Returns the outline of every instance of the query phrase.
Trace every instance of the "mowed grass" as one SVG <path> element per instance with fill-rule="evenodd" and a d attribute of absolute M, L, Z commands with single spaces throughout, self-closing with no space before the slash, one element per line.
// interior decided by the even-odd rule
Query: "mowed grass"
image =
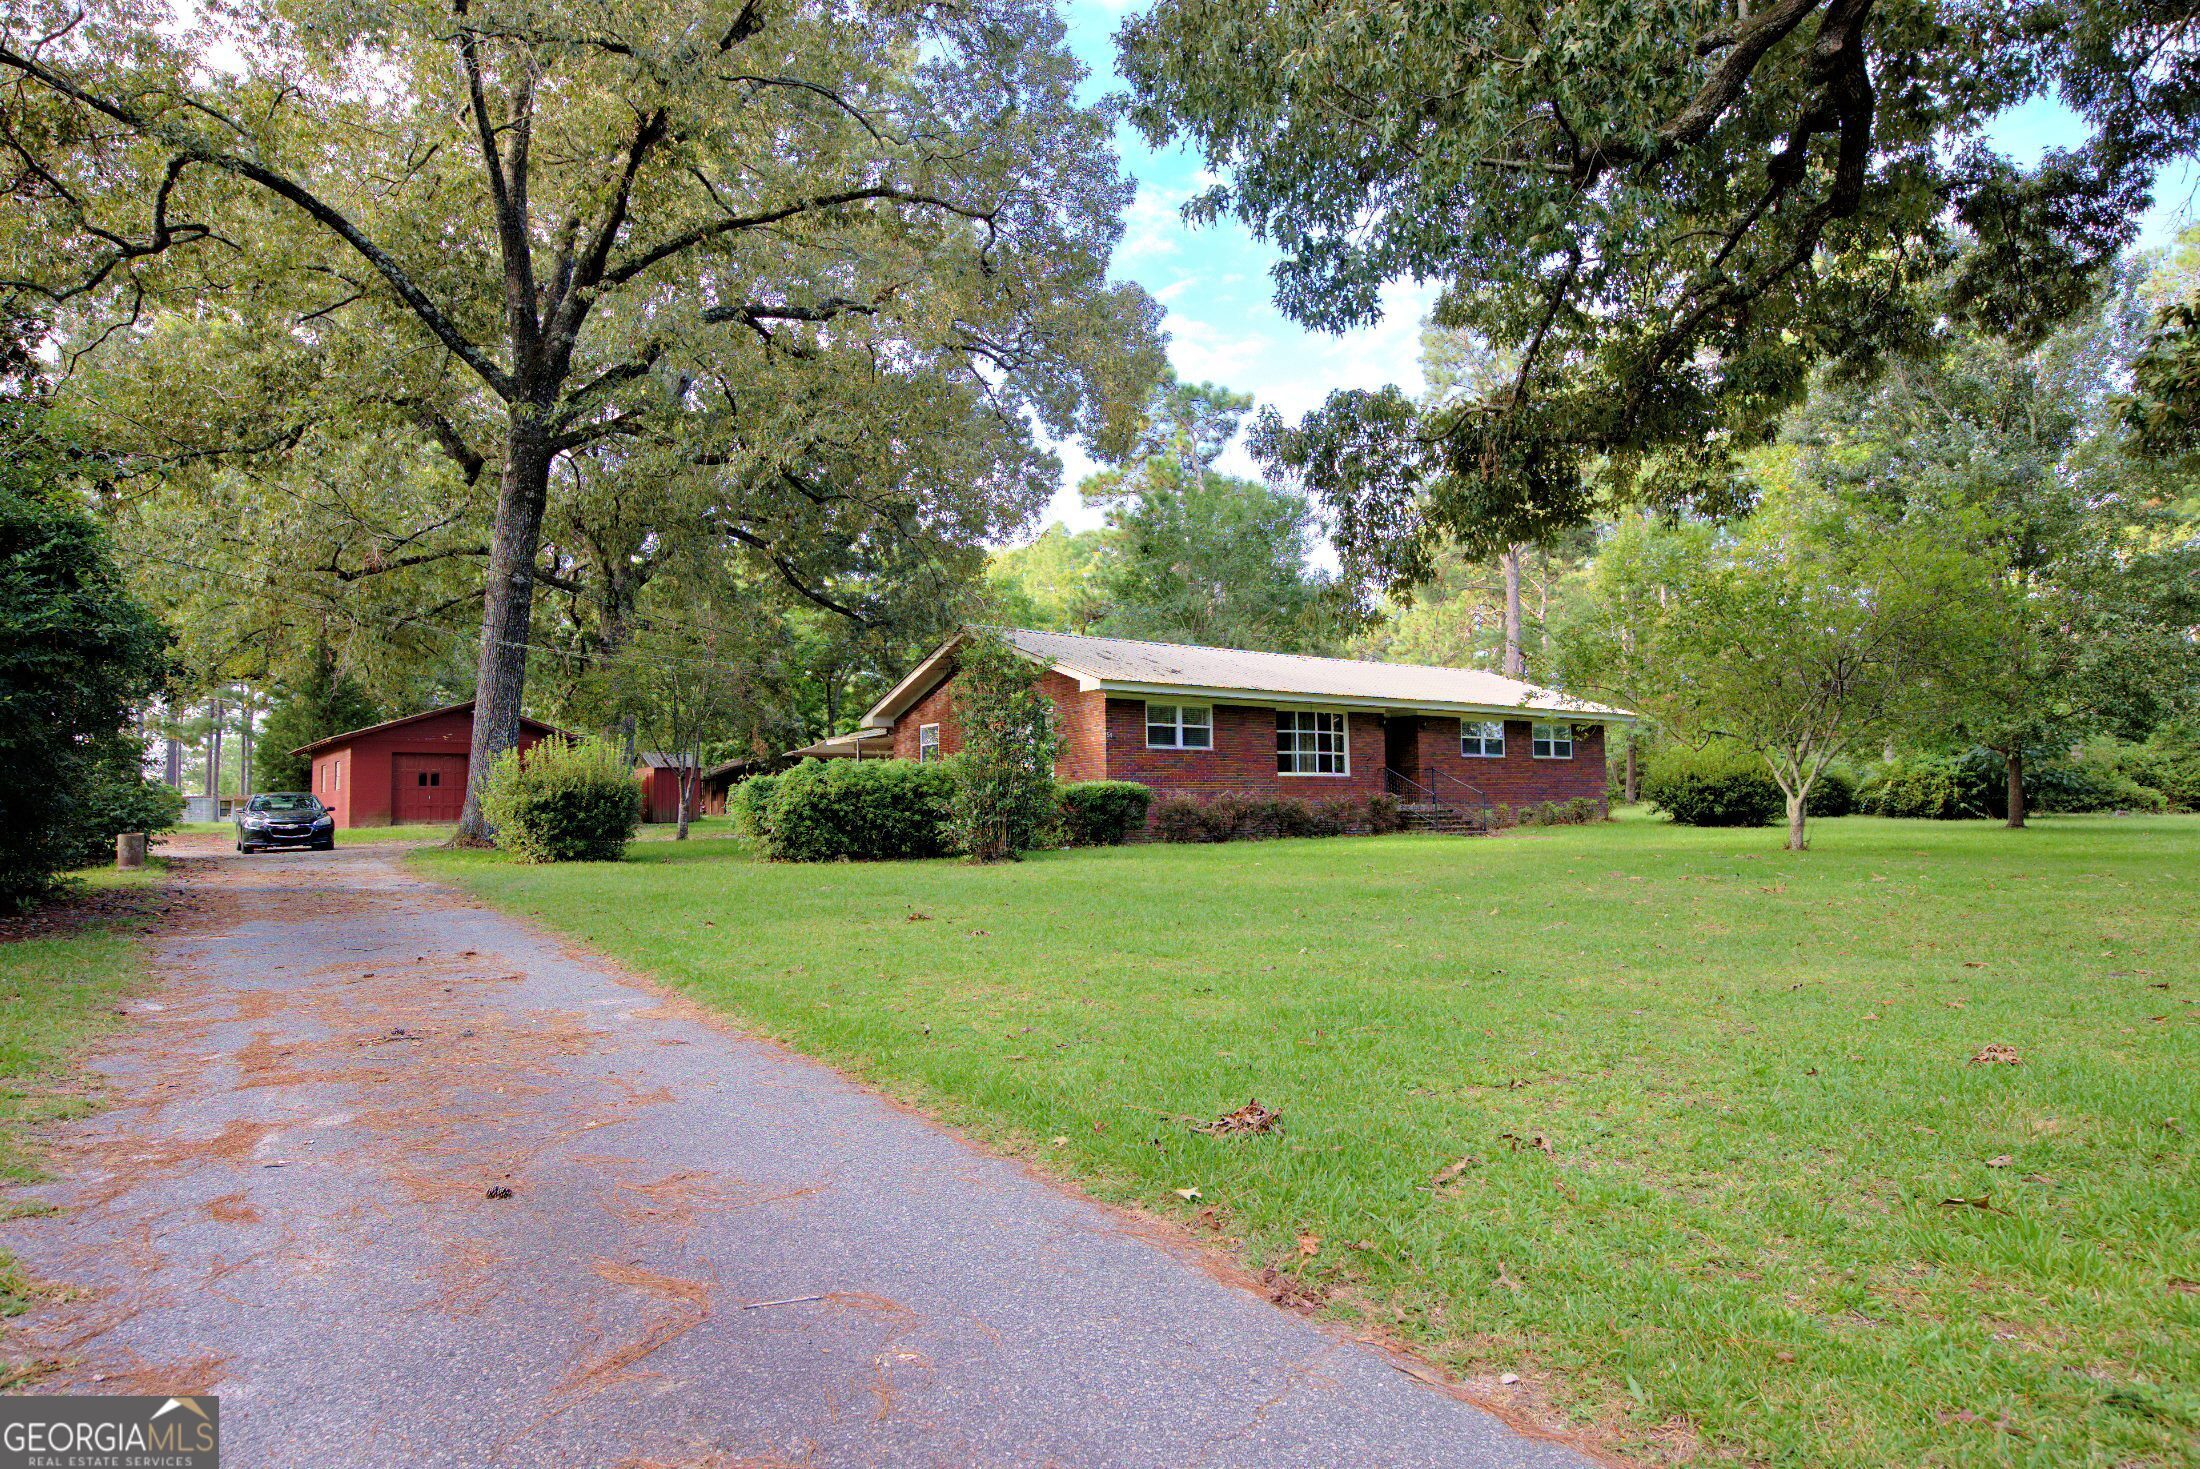
<path fill-rule="evenodd" d="M 358 846 L 400 843 L 448 843 L 454 829 L 453 824 L 412 824 L 394 826 L 343 828 L 336 832 L 337 845 Z M 173 832 L 178 835 L 219 837 L 235 841 L 234 822 L 180 822 Z M 690 838 L 731 836 L 731 822 L 725 817 L 701 816 L 690 822 Z M 676 826 L 670 823 L 643 824 L 637 838 L 644 841 L 675 840 Z"/>
<path fill-rule="evenodd" d="M 83 1114 L 98 1105 L 98 1093 L 73 1072 L 74 1057 L 95 1038 L 121 1024 L 118 1002 L 143 983 L 146 969 L 138 935 L 143 920 L 125 913 L 30 937 L 0 937 L 0 1178 L 22 1183 L 44 1177 L 32 1128 L 40 1123 Z M 159 879 L 158 859 L 149 868 L 126 872 L 98 868 L 76 876 L 81 899 L 96 904 L 114 889 L 143 889 Z M 0 1317 L 20 1314 L 36 1288 L 23 1278 L 11 1255 L 0 1249 Z"/>
<path fill-rule="evenodd" d="M 2169 1464 L 2200 1458 L 2200 818 L 2061 818 L 2013 834 L 1985 824 L 1818 822 L 1809 854 L 1785 855 L 1774 831 L 1689 831 L 1640 819 L 1482 840 L 1406 837 L 1052 853 L 996 870 L 945 862 L 795 868 L 754 862 L 738 843 L 637 846 L 623 865 L 525 868 L 482 853 L 419 853 L 417 867 L 589 942 L 709 1004 L 1126 1202 L 1220 1229 L 1251 1260 L 1288 1270 L 1331 1303 L 1464 1374 L 1512 1373 L 1609 1441 L 1652 1458 L 1682 1450 L 1776 1464 Z M 1280 1133 L 1215 1139 L 1191 1128 L 1254 1097 L 1283 1113 Z M 2013 1046 L 2020 1064 L 1973 1064 L 1986 1045 Z"/>

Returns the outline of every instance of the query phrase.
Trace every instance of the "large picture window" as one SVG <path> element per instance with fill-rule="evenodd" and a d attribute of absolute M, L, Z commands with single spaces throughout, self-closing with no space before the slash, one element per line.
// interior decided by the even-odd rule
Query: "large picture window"
<path fill-rule="evenodd" d="M 920 725 L 918 733 L 918 762 L 938 761 L 941 757 L 940 744 L 940 725 L 936 723 Z"/>
<path fill-rule="evenodd" d="M 1462 756 L 1482 758 L 1499 758 L 1505 755 L 1505 727 L 1502 721 L 1476 721 L 1462 720 L 1460 746 Z"/>
<path fill-rule="evenodd" d="M 1148 748 L 1199 750 L 1210 750 L 1213 746 L 1213 712 L 1210 706 L 1150 703 L 1145 705 L 1146 741 Z"/>
<path fill-rule="evenodd" d="M 1571 759 L 1573 755 L 1573 732 L 1571 724 L 1549 723 L 1537 723 L 1532 726 L 1532 755 L 1540 759 Z"/>
<path fill-rule="evenodd" d="M 1349 771 L 1346 715 L 1340 712 L 1307 710 L 1279 710 L 1277 716 L 1277 768 L 1280 774 L 1311 775 L 1346 775 Z"/>

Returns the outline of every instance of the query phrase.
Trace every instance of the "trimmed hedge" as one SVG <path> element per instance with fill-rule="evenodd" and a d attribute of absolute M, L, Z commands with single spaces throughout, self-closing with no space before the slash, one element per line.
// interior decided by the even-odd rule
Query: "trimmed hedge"
<path fill-rule="evenodd" d="M 517 748 L 505 751 L 492 766 L 481 795 L 482 813 L 494 828 L 496 844 L 523 862 L 618 861 L 635 835 L 643 813 L 643 795 L 621 748 L 608 740 L 586 738 L 571 742 L 553 737 L 534 745 L 523 757 Z"/>
<path fill-rule="evenodd" d="M 1658 752 L 1642 775 L 1641 788 L 1643 797 L 1678 823 L 1706 827 L 1762 826 L 1784 815 L 1787 799 L 1760 759 L 1746 752 L 1720 747 L 1697 750 L 1677 747 Z"/>
<path fill-rule="evenodd" d="M 1144 827 L 1153 795 L 1149 787 L 1135 782 L 1104 780 L 1064 784 L 1057 788 L 1056 798 L 1063 841 L 1072 846 L 1120 845 Z"/>
<path fill-rule="evenodd" d="M 756 836 L 765 857 L 782 861 L 890 860 L 941 856 L 952 850 L 951 820 L 955 788 L 952 762 L 808 760 L 775 777 Z"/>

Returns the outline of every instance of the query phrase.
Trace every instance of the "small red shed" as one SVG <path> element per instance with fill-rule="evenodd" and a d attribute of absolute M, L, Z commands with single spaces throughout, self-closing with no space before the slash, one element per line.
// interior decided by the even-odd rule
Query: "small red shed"
<path fill-rule="evenodd" d="M 332 813 L 337 827 L 456 823 L 465 800 L 474 704 L 469 701 L 321 739 L 293 752 L 311 758 L 312 791 Z M 566 735 L 564 731 L 523 715 L 518 742 L 522 752 L 545 737 Z"/>
<path fill-rule="evenodd" d="M 715 786 L 704 778 L 704 773 L 679 757 L 656 752 L 643 752 L 637 755 L 636 778 L 643 790 L 645 808 L 644 821 L 650 823 L 672 823 L 678 820 L 680 777 L 684 768 L 694 773 L 691 817 L 724 814 L 724 785 Z"/>

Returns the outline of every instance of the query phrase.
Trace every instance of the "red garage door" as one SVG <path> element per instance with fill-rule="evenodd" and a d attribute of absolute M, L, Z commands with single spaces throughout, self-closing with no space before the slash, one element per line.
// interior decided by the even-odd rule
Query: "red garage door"
<path fill-rule="evenodd" d="M 465 794 L 467 757 L 458 755 L 419 755 L 393 754 L 393 791 L 392 820 L 398 824 L 452 823 L 458 821 Z"/>

